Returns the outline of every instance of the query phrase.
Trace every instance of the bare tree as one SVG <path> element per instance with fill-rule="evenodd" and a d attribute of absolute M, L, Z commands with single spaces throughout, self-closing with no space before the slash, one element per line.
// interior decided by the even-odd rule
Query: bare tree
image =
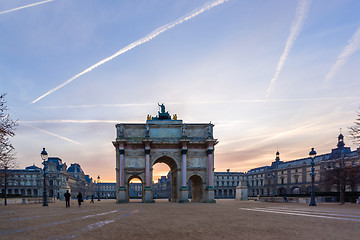
<path fill-rule="evenodd" d="M 354 121 L 354 125 L 349 128 L 350 131 L 349 131 L 354 143 L 360 145 L 360 111 L 357 111 L 357 118 L 355 122 Z"/>
<path fill-rule="evenodd" d="M 333 161 L 331 165 L 321 171 L 321 186 L 328 191 L 332 191 L 330 190 L 334 187 L 336 191 L 339 192 L 340 198 L 340 204 L 345 204 L 345 192 L 348 190 L 353 190 L 356 185 L 360 183 L 360 165 L 354 165 L 348 160 L 343 156 L 338 159 Z"/>
<path fill-rule="evenodd" d="M 15 129 L 17 125 L 17 120 L 13 120 L 8 113 L 8 110 L 5 99 L 5 94 L 1 93 L 0 96 L 0 172 L 0 184 L 4 187 L 5 193 L 5 205 L 7 205 L 7 199 L 8 173 L 8 169 L 15 168 L 17 164 L 15 157 L 14 148 L 9 139 L 15 135 Z"/>

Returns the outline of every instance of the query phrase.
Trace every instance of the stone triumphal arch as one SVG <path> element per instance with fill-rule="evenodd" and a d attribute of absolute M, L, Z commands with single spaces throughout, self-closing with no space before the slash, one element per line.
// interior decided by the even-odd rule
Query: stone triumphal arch
<path fill-rule="evenodd" d="M 171 118 L 170 114 L 165 111 L 165 107 L 162 103 L 157 117 L 152 117 L 148 115 L 146 123 L 142 124 L 133 123 L 135 124 L 124 123 L 116 125 L 117 132 L 116 139 L 113 143 L 116 150 L 116 197 L 118 203 L 127 203 L 129 200 L 129 184 L 132 178 L 136 178 L 142 181 L 143 189 L 142 202 L 153 202 L 152 183 L 152 172 L 153 166 L 157 163 L 164 163 L 169 166 L 171 173 L 171 201 L 176 202 L 188 202 L 189 186 L 190 181 L 192 185 L 192 201 L 201 202 L 215 202 L 214 195 L 214 147 L 217 143 L 217 140 L 213 138 L 213 124 L 209 123 L 197 123 L 185 124 L 182 120 L 178 120 L 176 114 Z"/>

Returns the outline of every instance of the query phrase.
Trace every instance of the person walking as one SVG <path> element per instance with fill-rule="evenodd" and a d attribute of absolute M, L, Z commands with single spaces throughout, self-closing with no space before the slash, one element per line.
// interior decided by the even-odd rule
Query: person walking
<path fill-rule="evenodd" d="M 94 194 L 93 196 L 92 194 L 90 203 L 94 203 Z"/>
<path fill-rule="evenodd" d="M 71 193 L 70 195 L 69 190 L 67 190 L 67 191 L 64 195 L 66 203 L 66 207 L 70 207 L 70 201 Z"/>
<path fill-rule="evenodd" d="M 83 200 L 81 192 L 80 191 L 78 195 L 77 196 L 79 208 L 81 206 L 81 202 L 83 202 Z"/>

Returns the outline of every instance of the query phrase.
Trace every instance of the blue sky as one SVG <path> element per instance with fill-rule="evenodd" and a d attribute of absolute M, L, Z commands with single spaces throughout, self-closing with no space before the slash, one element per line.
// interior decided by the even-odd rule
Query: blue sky
<path fill-rule="evenodd" d="M 68 163 L 80 163 L 86 173 L 94 177 L 100 175 L 104 181 L 115 181 L 115 152 L 111 142 L 115 137 L 115 124 L 123 122 L 145 123 L 147 114 L 155 115 L 158 109 L 157 103 L 164 103 L 170 113 L 187 123 L 212 121 L 215 125 L 214 134 L 219 141 L 215 155 L 215 171 L 235 170 L 244 171 L 271 163 L 279 149 L 283 161 L 306 157 L 312 146 L 319 154 L 329 152 L 335 145 L 341 127 L 347 145 L 356 148 L 348 137 L 348 127 L 353 124 L 360 104 L 360 13 L 360 1 L 259 1 L 204 1 L 184 0 L 174 1 L 156 0 L 118 1 L 60 0 L 48 1 L 0 0 L 0 92 L 6 92 L 11 115 L 20 121 L 13 141 L 21 168 L 34 163 L 40 165 L 40 152 L 45 146 L 50 156 L 58 156 Z M 179 19 L 183 21 L 150 39 L 100 65 L 53 92 L 49 92 L 85 70 L 168 24 Z M 185 20 L 195 10 L 204 10 Z M 43 3 L 15 10 L 17 8 L 39 2 Z"/>

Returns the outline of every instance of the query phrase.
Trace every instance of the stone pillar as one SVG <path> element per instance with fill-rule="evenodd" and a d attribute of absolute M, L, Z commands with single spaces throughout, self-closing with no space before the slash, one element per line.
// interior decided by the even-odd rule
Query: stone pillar
<path fill-rule="evenodd" d="M 119 184 L 118 193 L 118 203 L 126 203 L 127 201 L 127 192 L 125 186 L 125 169 L 124 171 L 125 166 L 124 153 L 125 153 L 124 144 L 120 142 L 118 151 L 119 153 L 119 162 L 117 167 L 118 171 L 118 180 Z"/>
<path fill-rule="evenodd" d="M 214 178 L 213 174 L 214 176 L 213 170 L 214 166 L 213 165 L 213 153 L 214 149 L 212 148 L 208 148 L 207 152 L 208 158 L 208 186 L 214 187 L 213 186 L 214 182 Z"/>
<path fill-rule="evenodd" d="M 215 203 L 215 194 L 214 192 L 215 190 L 213 186 L 214 182 L 214 172 L 213 174 L 214 166 L 213 164 L 214 160 L 213 153 L 214 149 L 212 145 L 208 147 L 207 152 L 208 160 L 207 158 L 208 164 L 208 174 L 207 172 L 208 177 L 207 182 L 208 180 L 208 185 L 205 190 L 205 197 L 204 201 L 210 203 Z"/>
<path fill-rule="evenodd" d="M 187 179 L 187 153 L 188 149 L 187 148 L 183 148 L 181 151 L 182 155 L 182 187 L 187 187 L 186 181 Z"/>
<path fill-rule="evenodd" d="M 180 194 L 179 201 L 180 203 L 184 203 L 189 202 L 188 198 L 188 194 L 187 179 L 187 152 L 188 150 L 186 145 L 184 144 L 181 151 L 182 157 L 182 167 L 181 165 L 182 173 L 182 186 L 180 189 Z"/>
<path fill-rule="evenodd" d="M 145 182 L 145 187 L 150 187 L 151 183 L 150 176 L 150 148 L 146 148 L 145 151 L 145 179 L 146 177 Z"/>
<path fill-rule="evenodd" d="M 124 159 L 124 155 L 125 151 L 123 146 L 121 147 L 119 147 L 119 187 L 125 187 L 124 174 L 124 166 L 125 164 Z"/>
<path fill-rule="evenodd" d="M 244 180 L 239 181 L 239 186 L 236 187 L 236 200 L 241 201 L 247 201 L 248 199 L 248 189 L 247 185 L 246 180 L 242 179 Z"/>
<path fill-rule="evenodd" d="M 150 203 L 154 202 L 152 196 L 151 182 L 150 167 L 150 143 L 146 143 L 145 146 L 145 185 L 144 194 L 144 198 L 143 198 L 145 203 Z"/>

